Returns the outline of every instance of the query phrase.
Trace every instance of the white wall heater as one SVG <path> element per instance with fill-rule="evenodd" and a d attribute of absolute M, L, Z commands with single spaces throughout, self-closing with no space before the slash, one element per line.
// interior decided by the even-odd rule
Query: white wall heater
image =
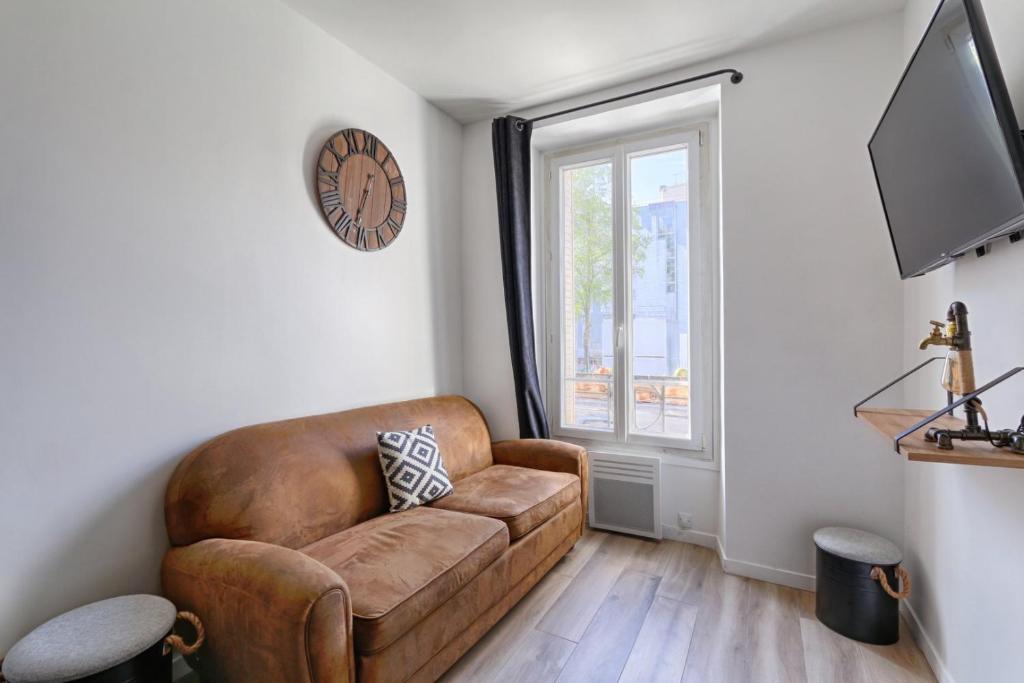
<path fill-rule="evenodd" d="M 599 453 L 591 452 L 590 457 L 590 480 L 589 523 L 591 527 L 660 539 L 662 535 L 660 493 L 660 459 L 655 457 Z"/>

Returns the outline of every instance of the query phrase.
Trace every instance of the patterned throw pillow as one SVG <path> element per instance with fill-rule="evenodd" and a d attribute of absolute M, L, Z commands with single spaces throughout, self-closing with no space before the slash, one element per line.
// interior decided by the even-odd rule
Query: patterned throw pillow
<path fill-rule="evenodd" d="M 453 488 L 431 426 L 426 425 L 410 431 L 378 432 L 378 452 L 385 478 L 392 512 L 406 510 L 450 494 Z"/>

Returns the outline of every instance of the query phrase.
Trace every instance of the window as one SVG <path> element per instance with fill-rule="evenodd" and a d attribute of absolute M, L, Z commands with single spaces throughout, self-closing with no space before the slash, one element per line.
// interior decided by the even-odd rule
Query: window
<path fill-rule="evenodd" d="M 547 350 L 548 404 L 555 433 L 562 436 L 703 451 L 710 438 L 712 296 L 710 182 L 707 125 L 692 130 L 615 144 L 582 152 L 555 153 L 548 157 L 548 283 Z"/>

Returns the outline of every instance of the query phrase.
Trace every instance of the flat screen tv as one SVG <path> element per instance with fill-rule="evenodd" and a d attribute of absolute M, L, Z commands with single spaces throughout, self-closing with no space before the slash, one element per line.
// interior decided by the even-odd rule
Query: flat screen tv
<path fill-rule="evenodd" d="M 868 145 L 901 276 L 905 279 L 928 272 L 1000 236 L 1024 230 L 1024 142 L 979 0 L 943 0 Z"/>

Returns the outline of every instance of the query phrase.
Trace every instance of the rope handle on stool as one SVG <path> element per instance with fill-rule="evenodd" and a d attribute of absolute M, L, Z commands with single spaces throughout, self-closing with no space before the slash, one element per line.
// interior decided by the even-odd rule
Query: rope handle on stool
<path fill-rule="evenodd" d="M 881 567 L 876 566 L 871 569 L 870 578 L 879 581 L 882 588 L 889 596 L 897 600 L 904 599 L 910 595 L 911 589 L 911 580 L 908 572 L 901 566 L 895 567 L 895 572 L 902 586 L 902 590 L 898 592 L 893 589 L 888 582 L 887 576 Z"/>
<path fill-rule="evenodd" d="M 165 645 L 164 649 L 165 653 L 169 652 L 170 648 L 174 648 L 184 656 L 188 656 L 194 654 L 202 645 L 205 639 L 205 630 L 199 617 L 192 612 L 184 611 L 179 611 L 176 616 L 176 619 L 189 622 L 194 628 L 196 632 L 195 641 L 191 644 L 186 644 L 181 636 L 173 633 L 167 636 L 164 640 Z"/>

